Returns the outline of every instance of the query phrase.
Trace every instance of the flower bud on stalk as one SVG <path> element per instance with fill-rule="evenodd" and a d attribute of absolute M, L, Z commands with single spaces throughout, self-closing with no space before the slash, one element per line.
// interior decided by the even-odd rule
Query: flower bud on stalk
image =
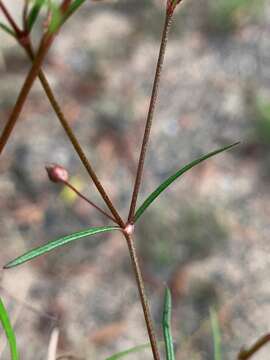
<path fill-rule="evenodd" d="M 65 168 L 61 166 L 56 164 L 54 164 L 46 166 L 46 170 L 49 178 L 52 182 L 57 183 L 67 183 L 69 176 L 68 172 Z"/>

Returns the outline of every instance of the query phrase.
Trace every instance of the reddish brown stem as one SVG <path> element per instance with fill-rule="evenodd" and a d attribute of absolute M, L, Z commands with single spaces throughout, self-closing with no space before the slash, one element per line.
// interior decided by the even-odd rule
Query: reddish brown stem
<path fill-rule="evenodd" d="M 157 63 L 155 76 L 152 91 L 146 123 L 145 128 L 141 149 L 135 181 L 128 219 L 129 224 L 134 222 L 134 217 L 138 195 L 142 179 L 143 170 L 150 134 L 154 112 L 155 111 L 156 103 L 162 70 L 166 48 L 168 37 L 169 32 L 172 20 L 172 13 L 166 12 L 166 16 L 163 31 L 160 48 L 159 55 Z"/>
<path fill-rule="evenodd" d="M 21 33 L 21 31 L 13 19 L 11 15 L 6 7 L 2 1 L 0 0 L 0 8 L 2 11 L 4 15 L 15 32 L 18 37 Z"/>
<path fill-rule="evenodd" d="M 43 87 L 55 112 L 75 149 L 88 173 L 92 179 L 105 202 L 113 215 L 115 220 L 119 226 L 124 227 L 125 224 L 117 211 L 113 205 L 111 200 L 107 194 L 90 164 L 73 132 L 65 118 L 63 113 L 52 92 L 48 82 L 42 71 L 39 71 L 40 65 L 36 64 L 34 69 L 34 64 L 39 60 L 34 55 L 28 35 L 23 33 L 18 28 L 17 38 L 18 42 L 25 49 L 33 64 L 20 95 L 7 124 L 0 139 L 0 154 L 5 146 L 19 115 L 25 100 L 30 90 L 36 75 L 36 69 Z M 16 29 L 16 25 L 5 7 L 0 0 L 1 8 L 7 18 L 14 24 Z M 70 1 L 64 0 L 63 5 L 67 6 Z"/>
<path fill-rule="evenodd" d="M 137 256 L 136 251 L 132 237 L 128 233 L 124 231 L 124 235 L 126 239 L 128 247 L 132 265 L 135 275 L 137 285 L 139 292 L 140 299 L 143 310 L 145 320 L 150 341 L 154 360 L 160 360 L 160 357 L 156 338 L 154 328 L 152 322 L 150 310 L 144 286 L 144 282 L 142 276 L 139 263 Z"/>
<path fill-rule="evenodd" d="M 245 360 L 249 359 L 256 353 L 264 346 L 268 343 L 270 342 L 270 334 L 266 334 L 256 341 L 254 345 L 249 349 L 247 350 L 241 350 L 238 356 L 238 360 Z"/>
<path fill-rule="evenodd" d="M 0 156 L 10 136 L 18 118 L 22 110 L 24 104 L 30 91 L 37 76 L 40 68 L 45 56 L 47 53 L 52 42 L 53 37 L 45 35 L 38 51 L 37 55 L 29 72 L 22 87 L 18 97 L 15 105 L 11 113 L 7 123 L 1 135 L 0 140 Z"/>
<path fill-rule="evenodd" d="M 80 197 L 84 200 L 101 213 L 108 218 L 114 222 L 117 223 L 115 219 L 111 216 L 108 214 L 94 203 L 78 191 L 73 185 L 66 181 L 67 182 L 62 182 L 68 187 Z"/>

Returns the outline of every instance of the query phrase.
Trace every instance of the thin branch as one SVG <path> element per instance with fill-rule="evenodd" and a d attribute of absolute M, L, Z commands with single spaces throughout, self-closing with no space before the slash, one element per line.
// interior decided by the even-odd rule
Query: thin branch
<path fill-rule="evenodd" d="M 114 222 L 117 223 L 115 219 L 111 216 L 108 214 L 94 203 L 78 191 L 73 185 L 66 181 L 63 183 L 79 196 L 81 198 L 84 200 L 93 207 L 105 216 Z"/>
<path fill-rule="evenodd" d="M 33 64 L 14 108 L 0 138 L 0 154 L 6 144 L 18 118 L 22 109 L 24 103 L 31 88 L 37 74 L 48 97 L 50 102 L 56 113 L 66 133 L 74 147 L 88 173 L 92 179 L 101 195 L 114 217 L 113 221 L 119 223 L 117 224 L 124 228 L 124 223 L 119 214 L 113 205 L 111 200 L 96 175 L 82 149 L 72 130 L 69 126 L 60 107 L 55 98 L 52 92 L 49 84 L 45 76 L 42 71 L 39 72 L 43 58 L 44 57 L 39 54 L 35 57 L 31 46 L 29 36 L 27 36 L 22 39 L 22 31 L 17 26 L 1 0 L 0 1 L 0 7 L 16 33 L 19 44 L 24 47 Z M 68 1 L 63 1 L 64 5 L 68 4 Z M 39 55 L 40 59 L 36 59 Z M 44 55 L 45 57 L 46 51 Z"/>
<path fill-rule="evenodd" d="M 142 276 L 136 252 L 136 249 L 134 245 L 134 242 L 130 234 L 125 230 L 123 233 L 126 239 L 128 247 L 132 265 L 135 275 L 137 285 L 139 293 L 140 299 L 144 314 L 145 320 L 150 341 L 154 360 L 160 360 L 160 357 L 156 337 L 153 325 L 149 306 L 144 286 L 144 282 Z"/>
<path fill-rule="evenodd" d="M 24 104 L 32 87 L 35 80 L 37 76 L 42 63 L 48 51 L 53 39 L 53 35 L 45 35 L 38 50 L 37 55 L 27 76 L 23 85 L 21 89 L 15 105 L 10 115 L 7 123 L 1 135 L 0 140 L 0 156 L 10 136 L 18 118 L 22 110 Z"/>
<path fill-rule="evenodd" d="M 45 75 L 41 69 L 38 76 L 51 105 L 53 108 L 59 120 L 75 150 L 84 166 L 89 175 L 93 181 L 104 201 L 110 210 L 115 220 L 120 227 L 124 227 L 124 223 L 121 217 L 118 212 L 115 208 L 110 198 L 103 187 L 91 165 L 86 156 L 80 144 L 73 131 L 69 125 L 61 109 L 59 104 L 56 99 L 47 80 Z M 24 47 L 30 59 L 33 61 L 34 57 L 33 51 L 30 45 L 27 45 Z"/>
<path fill-rule="evenodd" d="M 145 128 L 141 149 L 139 160 L 133 192 L 130 208 L 128 219 L 129 224 L 134 222 L 134 217 L 138 195 L 140 188 L 141 182 L 146 153 L 149 141 L 150 134 L 154 112 L 155 111 L 156 103 L 162 70 L 166 48 L 168 37 L 169 32 L 172 20 L 172 13 L 166 12 L 166 16 L 163 31 L 160 48 L 159 55 L 157 63 L 155 76 L 152 91 L 146 123 Z"/>
<path fill-rule="evenodd" d="M 18 37 L 21 33 L 21 31 L 13 19 L 13 18 L 8 10 L 2 1 L 0 0 L 0 8 L 2 11 L 7 20 L 15 32 Z"/>
<path fill-rule="evenodd" d="M 268 343 L 270 342 L 270 334 L 266 334 L 256 341 L 255 343 L 250 349 L 246 350 L 245 349 L 241 350 L 238 356 L 238 360 L 245 360 L 249 359 L 264 346 Z"/>

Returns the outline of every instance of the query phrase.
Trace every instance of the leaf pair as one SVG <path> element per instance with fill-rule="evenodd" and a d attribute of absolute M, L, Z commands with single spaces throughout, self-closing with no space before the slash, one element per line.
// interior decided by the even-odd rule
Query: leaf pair
<path fill-rule="evenodd" d="M 84 237 L 94 235 L 100 233 L 107 232 L 115 230 L 122 230 L 116 226 L 107 226 L 105 227 L 95 227 L 60 238 L 46 244 L 42 246 L 36 248 L 26 253 L 5 265 L 5 269 L 19 265 L 39 256 L 51 251 L 57 248 Z M 138 209 L 135 214 L 135 223 L 146 210 L 163 191 L 183 174 L 188 171 L 195 166 L 209 158 L 231 148 L 235 146 L 240 143 L 237 142 L 228 146 L 218 149 L 203 156 L 195 160 L 183 167 L 178 171 L 167 179 L 153 192 L 152 192 Z"/>

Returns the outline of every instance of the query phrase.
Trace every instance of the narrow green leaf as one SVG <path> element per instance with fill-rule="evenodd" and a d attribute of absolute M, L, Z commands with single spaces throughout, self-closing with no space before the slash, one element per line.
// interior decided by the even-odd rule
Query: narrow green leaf
<path fill-rule="evenodd" d="M 24 263 L 32 259 L 42 255 L 64 245 L 84 237 L 100 233 L 107 232 L 115 230 L 120 230 L 119 226 L 109 226 L 105 227 L 96 227 L 90 228 L 86 230 L 74 233 L 64 237 L 59 238 L 44 245 L 29 251 L 15 259 L 6 264 L 4 267 L 6 269 L 14 267 Z"/>
<path fill-rule="evenodd" d="M 171 315 L 172 305 L 170 289 L 166 286 L 165 293 L 164 301 L 163 316 L 163 323 L 162 321 L 163 327 L 163 333 L 165 344 L 166 356 L 166 360 L 175 360 L 173 342 L 172 334 L 171 329 Z"/>
<path fill-rule="evenodd" d="M 60 9 L 56 4 L 52 3 L 50 4 L 51 20 L 48 28 L 48 32 L 52 34 L 56 32 L 59 29 L 63 22 L 63 16 Z"/>
<path fill-rule="evenodd" d="M 10 347 L 11 359 L 14 360 L 19 360 L 19 356 L 16 343 L 16 338 L 7 311 L 1 298 L 0 299 L 0 319 L 2 326 L 4 330 Z"/>
<path fill-rule="evenodd" d="M 183 174 L 188 171 L 195 166 L 207 159 L 211 157 L 229 149 L 239 144 L 239 142 L 237 142 L 222 148 L 218 149 L 203 156 L 198 159 L 193 161 L 182 168 L 174 174 L 168 178 L 153 192 L 150 195 L 143 203 L 138 209 L 135 214 L 135 223 L 139 218 L 149 206 L 166 188 Z"/>
<path fill-rule="evenodd" d="M 218 317 L 216 312 L 212 307 L 210 310 L 210 316 L 212 332 L 214 349 L 214 360 L 222 360 L 221 338 L 221 337 L 219 324 Z"/>
<path fill-rule="evenodd" d="M 78 10 L 78 8 L 87 0 L 74 0 L 72 4 L 69 7 L 66 13 L 65 14 L 63 23 L 64 22 L 72 15 L 72 14 Z"/>
<path fill-rule="evenodd" d="M 151 347 L 150 343 L 148 343 L 146 344 L 140 345 L 129 349 L 118 353 L 113 355 L 108 358 L 104 359 L 107 360 L 117 360 L 122 358 L 129 354 L 136 353 L 142 351 Z"/>
<path fill-rule="evenodd" d="M 31 31 L 37 19 L 41 9 L 45 2 L 45 0 L 35 0 L 34 3 L 34 4 L 31 9 L 27 20 L 27 24 L 29 31 Z"/>
<path fill-rule="evenodd" d="M 4 24 L 5 23 L 0 22 L 0 28 L 10 35 L 11 35 L 16 38 L 16 33 L 15 35 L 14 31 Z"/>

